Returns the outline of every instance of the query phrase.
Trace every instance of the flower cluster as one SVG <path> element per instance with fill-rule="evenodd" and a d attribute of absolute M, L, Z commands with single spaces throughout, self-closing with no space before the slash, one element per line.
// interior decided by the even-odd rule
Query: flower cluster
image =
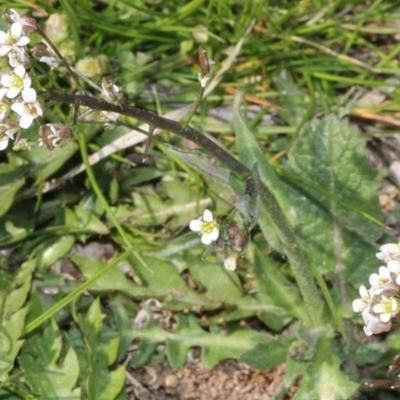
<path fill-rule="evenodd" d="M 43 105 L 32 85 L 30 70 L 32 65 L 31 57 L 28 48 L 30 41 L 29 35 L 37 30 L 36 20 L 28 17 L 19 15 L 14 9 L 4 11 L 3 16 L 5 23 L 10 29 L 6 32 L 0 31 L 0 59 L 1 65 L 6 65 L 0 72 L 0 150 L 4 150 L 16 135 L 16 143 L 24 130 L 30 128 L 35 119 L 43 115 Z M 58 124 L 46 126 L 51 134 L 46 133 L 46 128 L 40 129 L 41 137 L 38 142 L 48 148 L 54 148 L 68 140 L 71 132 L 65 127 Z"/>
<path fill-rule="evenodd" d="M 4 11 L 4 19 L 6 23 L 10 28 L 8 32 L 4 32 L 0 31 L 0 58 L 8 58 L 7 66 L 0 71 L 0 150 L 4 150 L 7 146 L 9 141 L 14 139 L 15 133 L 19 136 L 22 129 L 26 129 L 30 127 L 35 119 L 43 114 L 43 108 L 41 103 L 37 98 L 37 93 L 31 86 L 32 80 L 28 71 L 31 66 L 31 61 L 27 46 L 30 42 L 28 35 L 36 30 L 36 21 L 30 18 L 21 16 L 13 9 Z"/>
<path fill-rule="evenodd" d="M 354 300 L 352 304 L 354 312 L 360 312 L 365 323 L 364 330 L 365 334 L 369 336 L 380 333 L 390 331 L 392 324 L 392 319 L 398 314 L 400 305 L 398 298 L 400 291 L 400 244 L 386 244 L 380 247 L 380 251 L 375 256 L 380 260 L 387 264 L 380 267 L 378 273 L 374 273 L 370 275 L 369 280 L 371 286 L 368 290 L 364 285 L 360 287 L 359 291 L 361 298 Z"/>
<path fill-rule="evenodd" d="M 206 209 L 203 214 L 203 216 L 198 219 L 191 221 L 189 226 L 192 231 L 197 232 L 201 234 L 201 242 L 206 245 L 209 245 L 213 242 L 215 242 L 215 250 L 220 253 L 224 253 L 224 267 L 228 270 L 232 271 L 236 270 L 237 264 L 241 254 L 243 253 L 247 246 L 249 237 L 249 229 L 243 218 L 238 210 L 233 210 L 228 217 L 226 217 L 220 225 L 215 221 L 211 212 Z"/>

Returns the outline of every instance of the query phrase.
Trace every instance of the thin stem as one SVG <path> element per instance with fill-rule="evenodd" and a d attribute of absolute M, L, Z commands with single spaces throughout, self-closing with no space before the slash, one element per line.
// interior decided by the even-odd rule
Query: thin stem
<path fill-rule="evenodd" d="M 109 218 L 112 222 L 123 240 L 125 244 L 128 249 L 132 247 L 129 239 L 111 209 L 98 184 L 93 171 L 91 167 L 88 159 L 88 155 L 85 137 L 84 137 L 83 133 L 78 130 L 77 133 L 82 158 L 85 166 L 85 170 L 90 182 L 90 184 L 106 211 Z"/>

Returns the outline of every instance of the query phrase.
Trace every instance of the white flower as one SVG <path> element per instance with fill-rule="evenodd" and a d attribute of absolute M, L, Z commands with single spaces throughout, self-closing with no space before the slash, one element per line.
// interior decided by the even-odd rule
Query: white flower
<path fill-rule="evenodd" d="M 12 50 L 17 48 L 26 46 L 30 41 L 28 37 L 23 35 L 23 27 L 21 23 L 16 22 L 11 25 L 10 31 L 6 32 L 0 31 L 0 56 L 4 56 L 8 54 Z"/>
<path fill-rule="evenodd" d="M 201 242 L 206 245 L 209 245 L 212 241 L 216 241 L 219 237 L 219 233 L 218 224 L 214 221 L 212 213 L 207 209 L 205 209 L 202 218 L 196 220 L 192 220 L 189 225 L 190 229 L 195 232 L 199 232 L 202 236 L 201 237 Z"/>
<path fill-rule="evenodd" d="M 372 303 L 372 301 L 374 297 L 371 291 L 366 289 L 364 285 L 360 286 L 359 291 L 361 298 L 357 299 L 352 302 L 352 307 L 354 312 L 368 312 Z"/>
<path fill-rule="evenodd" d="M 36 98 L 36 93 L 33 89 L 29 89 L 23 93 L 24 102 L 17 102 L 11 105 L 11 109 L 20 116 L 19 125 L 21 128 L 26 129 L 30 127 L 35 119 L 39 116 L 43 116 L 43 111 L 42 106 Z"/>
<path fill-rule="evenodd" d="M 367 336 L 371 336 L 371 335 L 389 331 L 391 327 L 392 326 L 391 321 L 385 323 L 378 317 L 370 313 L 363 315 L 365 325 L 363 328 L 364 332 Z"/>
<path fill-rule="evenodd" d="M 382 294 L 380 301 L 376 304 L 373 307 L 373 312 L 380 315 L 378 315 L 378 316 L 381 321 L 385 323 L 389 322 L 392 317 L 393 316 L 397 313 L 398 309 L 398 305 L 397 301 L 394 297 L 390 297 L 383 295 Z"/>
<path fill-rule="evenodd" d="M 18 126 L 16 126 L 15 121 L 14 121 L 7 124 L 0 124 L 0 150 L 4 150 L 8 145 L 10 139 L 14 141 L 14 136 L 17 131 L 19 130 Z"/>
<path fill-rule="evenodd" d="M 386 244 L 380 247 L 380 252 L 376 253 L 376 257 L 380 260 L 381 260 L 387 263 L 392 260 L 396 261 L 400 261 L 400 244 Z"/>
<path fill-rule="evenodd" d="M 5 93 L 6 97 L 12 99 L 18 96 L 19 93 L 22 92 L 22 94 L 30 88 L 31 84 L 31 79 L 26 73 L 25 68 L 21 65 L 17 65 L 12 73 L 7 73 L 1 76 L 1 80 L 0 81 L 3 86 L 3 92 L 5 88 L 6 89 Z"/>
<path fill-rule="evenodd" d="M 391 274 L 387 267 L 381 266 L 379 269 L 379 274 L 374 273 L 370 275 L 369 280 L 371 287 L 372 292 L 376 295 L 380 294 L 384 291 L 385 287 L 391 286 L 393 282 L 391 276 Z"/>

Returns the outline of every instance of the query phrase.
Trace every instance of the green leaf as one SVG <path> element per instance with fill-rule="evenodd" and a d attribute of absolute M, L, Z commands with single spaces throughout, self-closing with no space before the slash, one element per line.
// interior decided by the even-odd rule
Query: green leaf
<path fill-rule="evenodd" d="M 284 186 L 277 176 L 272 168 L 269 164 L 260 148 L 258 143 L 254 136 L 247 126 L 241 114 L 240 108 L 241 100 L 241 95 L 236 95 L 234 103 L 234 118 L 233 122 L 236 138 L 236 144 L 238 151 L 240 161 L 251 171 L 257 163 L 260 179 L 276 198 L 279 204 L 289 221 L 294 222 L 291 212 L 291 205 L 288 199 Z M 273 225 L 267 212 L 262 207 L 259 220 L 259 225 L 264 235 L 274 249 L 281 250 L 280 241 L 275 232 Z"/>
<path fill-rule="evenodd" d="M 149 322 L 140 330 L 134 330 L 135 336 L 146 344 L 141 348 L 140 359 L 136 358 L 134 362 L 135 367 L 140 366 L 139 360 L 143 364 L 149 361 L 151 355 L 151 351 L 156 347 L 156 344 L 166 342 L 167 354 L 170 363 L 174 370 L 181 367 L 186 360 L 189 349 L 193 347 L 201 347 L 203 363 L 208 368 L 212 368 L 224 359 L 233 358 L 238 359 L 251 350 L 259 343 L 265 343 L 266 339 L 266 335 L 240 326 L 236 324 L 231 324 L 225 327 L 223 334 L 215 329 L 210 332 L 203 330 L 198 324 L 196 317 L 191 314 L 178 314 L 177 318 L 178 322 L 174 332 L 166 331 L 159 327 L 153 322 Z M 151 318 L 150 312 L 147 318 Z M 276 361 L 278 356 L 273 359 Z"/>
<path fill-rule="evenodd" d="M 297 319 L 304 321 L 308 321 L 308 316 L 299 292 L 296 286 L 289 283 L 278 266 L 274 264 L 272 260 L 268 257 L 260 249 L 255 248 L 254 271 L 260 291 L 268 295 L 273 299 L 275 304 L 285 309 L 288 314 Z"/>
<path fill-rule="evenodd" d="M 25 303 L 30 290 L 32 275 L 36 263 L 32 262 L 25 262 L 21 267 L 18 273 L 13 277 L 9 276 L 3 271 L 0 272 L 0 360 L 0 383 L 7 379 L 8 375 L 12 368 L 16 357 L 23 343 L 21 339 L 22 334 L 25 324 L 25 319 L 29 309 L 28 307 L 23 307 Z"/>
<path fill-rule="evenodd" d="M 332 339 L 329 334 L 321 337 L 316 348 L 316 357 L 309 363 L 306 371 L 302 371 L 302 378 L 300 386 L 292 400 L 308 400 L 312 398 L 328 400 L 348 399 L 358 390 L 358 384 L 347 380 L 340 369 L 341 361 L 339 357 L 335 354 L 335 349 L 332 343 Z M 299 362 L 290 359 L 289 362 Z M 298 373 L 302 370 L 298 369 Z M 303 365 L 306 362 L 302 361 Z"/>
<path fill-rule="evenodd" d="M 80 399 L 81 395 L 81 389 L 75 388 L 79 373 L 79 369 L 78 360 L 75 352 L 72 347 L 64 347 L 61 335 L 55 322 L 51 320 L 44 329 L 42 334 L 36 334 L 27 339 L 23 347 L 20 359 L 21 367 L 24 372 L 26 381 L 34 393 L 44 400 L 48 399 L 50 400 L 66 398 L 71 399 Z"/>
<path fill-rule="evenodd" d="M 240 357 L 241 361 L 246 363 L 254 368 L 263 369 L 265 370 L 274 368 L 281 364 L 286 360 L 290 341 L 286 338 L 275 338 L 267 335 L 258 342 L 254 348 L 250 350 Z"/>
<path fill-rule="evenodd" d="M 36 175 L 35 185 L 39 184 L 51 176 L 54 172 L 58 171 L 77 150 L 78 148 L 77 144 L 73 141 L 71 141 L 66 146 L 53 149 L 55 150 L 50 151 L 43 147 L 37 146 L 33 146 L 31 150 L 28 152 L 21 153 L 21 157 L 25 158 L 29 162 L 30 172 Z"/>
<path fill-rule="evenodd" d="M 17 167 L 12 165 L 6 164 L 0 164 L 0 200 L 1 198 L 0 207 L 0 216 L 4 215 L 9 209 L 12 205 L 14 201 L 15 195 L 22 186 L 24 185 L 25 181 L 24 177 L 21 175 L 25 172 L 25 168 Z"/>
<path fill-rule="evenodd" d="M 376 173 L 372 168 L 367 158 L 364 142 L 361 138 L 359 133 L 346 122 L 332 115 L 319 120 L 312 121 L 303 131 L 288 155 L 288 172 L 294 173 L 299 179 L 298 183 L 306 194 L 309 201 L 327 212 L 345 228 L 355 232 L 367 240 L 376 240 L 382 233 L 382 214 L 378 203 Z M 295 176 L 293 184 L 297 184 Z"/>
<path fill-rule="evenodd" d="M 79 229 L 80 229 L 98 234 L 104 235 L 109 233 L 109 230 L 106 225 L 97 218 L 93 212 L 88 212 L 83 207 L 77 206 L 74 210 L 78 221 L 78 225 Z"/>
<path fill-rule="evenodd" d="M 111 400 L 116 398 L 123 388 L 125 377 L 125 366 L 122 365 L 112 370 L 111 366 L 115 361 L 117 355 L 120 338 L 118 333 L 110 329 L 103 326 L 103 322 L 104 316 L 101 311 L 99 297 L 93 303 L 84 317 L 79 316 L 79 323 L 84 337 L 86 355 L 88 368 L 87 385 L 87 394 L 90 400 Z"/>
<path fill-rule="evenodd" d="M 350 279 L 352 274 L 360 275 L 360 267 L 365 273 L 372 256 L 375 252 L 371 244 L 382 234 L 382 228 L 378 223 L 382 218 L 377 196 L 377 183 L 375 179 L 375 173 L 369 164 L 364 148 L 364 143 L 358 132 L 346 123 L 333 116 L 329 116 L 319 120 L 315 120 L 303 130 L 289 153 L 289 160 L 286 171 L 290 173 L 291 186 L 287 191 L 288 198 L 294 206 L 292 212 L 296 215 L 298 232 L 309 255 L 321 274 L 335 272 L 335 266 L 340 265 L 346 266 L 345 277 Z"/>
<path fill-rule="evenodd" d="M 116 266 L 105 273 L 89 286 L 91 291 L 102 291 L 117 290 L 128 295 L 134 293 L 137 286 L 128 279 L 120 269 Z M 89 258 L 77 256 L 71 256 L 70 259 L 79 269 L 86 279 L 90 279 L 101 271 L 107 267 L 108 263 L 103 262 L 94 258 Z"/>
<path fill-rule="evenodd" d="M 24 239 L 33 231 L 34 225 L 33 221 L 24 218 L 19 216 L 6 214 L 0 218 L 0 246 L 6 246 L 18 242 Z"/>
<path fill-rule="evenodd" d="M 51 240 L 51 243 L 45 243 L 38 255 L 38 264 L 39 268 L 43 268 L 54 265 L 55 262 L 65 256 L 71 249 L 75 242 L 74 236 L 70 235 L 65 235 Z"/>

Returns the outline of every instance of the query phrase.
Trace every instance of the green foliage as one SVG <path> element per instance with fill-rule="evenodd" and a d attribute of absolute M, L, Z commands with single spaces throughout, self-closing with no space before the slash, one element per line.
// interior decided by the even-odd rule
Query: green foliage
<path fill-rule="evenodd" d="M 363 141 L 357 131 L 346 123 L 333 116 L 329 116 L 320 120 L 315 120 L 305 127 L 291 149 L 285 171 L 289 172 L 290 185 L 287 189 L 287 193 L 294 207 L 297 223 L 297 232 L 307 250 L 308 255 L 320 273 L 333 275 L 339 274 L 351 283 L 360 284 L 360 277 L 368 275 L 371 267 L 371 260 L 377 247 L 372 243 L 383 234 L 381 222 L 382 216 L 376 194 L 378 183 L 375 179 L 375 174 L 368 162 L 363 146 Z"/>
<path fill-rule="evenodd" d="M 124 87 L 124 103 L 177 119 L 186 117 L 181 104 L 192 104 L 198 93 L 197 47 L 202 44 L 217 63 L 214 73 L 219 83 L 211 95 L 207 91 L 191 123 L 199 135 L 212 134 L 217 152 L 163 130 L 152 140 L 149 153 L 145 158 L 139 145 L 144 137 L 132 128 L 143 121 L 125 116 L 105 129 L 101 113 L 85 111 L 91 122 L 73 119 L 73 107 L 44 98 L 45 110 L 40 122 L 66 122 L 76 135 L 67 145 L 50 151 L 32 143 L 32 150 L 13 151 L 10 144 L 0 155 L 0 398 L 87 399 L 125 399 L 125 364 L 132 341 L 138 346 L 128 367 L 138 368 L 165 357 L 175 372 L 185 364 L 193 348 L 200 348 L 202 362 L 210 369 L 226 359 L 238 359 L 256 368 L 270 370 L 285 362 L 287 368 L 280 399 L 293 384 L 298 388 L 292 399 L 346 399 L 356 393 L 358 377 L 353 362 L 364 369 L 361 373 L 379 378 L 399 349 L 397 334 L 359 347 L 349 305 L 358 288 L 379 265 L 374 256 L 383 232 L 382 216 L 376 192 L 383 179 L 371 167 L 365 151 L 365 138 L 354 125 L 361 121 L 367 136 L 381 134 L 371 120 L 385 121 L 385 133 L 397 134 L 393 111 L 399 108 L 400 99 L 397 81 L 392 83 L 392 76 L 397 76 L 400 47 L 396 43 L 399 8 L 396 2 L 351 2 L 305 2 L 148 0 L 104 2 L 66 0 L 51 2 L 37 1 L 34 9 L 18 7 L 20 11 L 38 18 L 42 27 L 48 14 L 60 13 L 67 23 L 65 45 L 74 66 L 86 56 L 104 58 L 104 75 Z M 195 233 L 188 233 L 188 223 L 201 215 L 204 208 L 212 209 L 222 226 L 233 209 L 251 229 L 248 249 L 240 254 L 236 272 L 224 269 L 224 254 L 204 249 Z M 67 73 L 34 62 L 31 69 L 34 89 L 64 93 L 98 93 L 82 78 L 82 91 Z M 270 190 L 297 242 L 288 241 L 266 203 L 264 186 Z M 319 285 L 314 307 L 322 317 L 311 314 L 299 278 Z M 227 150 L 247 168 L 248 174 L 230 167 L 223 156 Z M 300 263 L 305 274 L 297 273 L 289 247 L 305 255 Z M 111 251 L 88 254 L 93 243 L 97 249 L 107 244 Z M 27 140 L 36 139 L 39 123 L 27 131 Z M 374 98 L 385 97 L 380 103 L 364 104 L 364 95 Z M 254 22 L 242 47 L 238 46 L 250 22 Z M 250 179 L 255 187 L 250 196 L 245 190 Z M 6 1 L 3 6 L 15 8 L 15 2 Z M 31 39 L 32 44 L 40 40 L 37 33 Z M 243 95 L 231 96 L 238 89 Z"/>
<path fill-rule="evenodd" d="M 26 340 L 19 359 L 26 381 L 33 393 L 40 396 L 43 399 L 81 399 L 81 389 L 75 388 L 79 373 L 79 368 L 77 356 L 73 348 L 68 345 L 63 344 L 62 335 L 53 319 L 46 326 L 40 334 L 36 334 Z"/>
<path fill-rule="evenodd" d="M 125 367 L 122 365 L 116 368 L 112 368 L 117 356 L 120 343 L 120 335 L 103 326 L 104 315 L 101 311 L 98 297 L 92 304 L 85 316 L 79 316 L 78 321 L 84 340 L 85 345 L 84 350 L 86 358 L 84 362 L 81 361 L 81 367 L 87 369 L 87 378 L 85 387 L 88 399 L 99 400 L 115 399 L 122 390 L 125 378 Z"/>
<path fill-rule="evenodd" d="M 135 336 L 141 338 L 140 344 L 137 355 L 132 362 L 134 367 L 145 365 L 150 359 L 153 352 L 158 343 L 166 342 L 166 354 L 173 370 L 177 370 L 186 363 L 188 352 L 193 346 L 200 346 L 202 350 L 202 361 L 208 369 L 215 366 L 221 361 L 227 358 L 227 353 L 232 358 L 244 358 L 246 362 L 257 367 L 272 368 L 284 361 L 289 342 L 282 341 L 271 336 L 248 329 L 244 329 L 237 325 L 231 325 L 225 333 L 217 332 L 207 332 L 199 326 L 194 316 L 179 314 L 176 332 L 168 332 L 157 326 L 152 320 L 150 314 L 148 322 L 141 331 L 136 331 Z M 262 349 L 274 349 L 270 357 L 267 353 L 253 352 L 259 342 Z"/>
<path fill-rule="evenodd" d="M 11 276 L 4 271 L 0 271 L 0 311 L 1 325 L 0 334 L 0 383 L 8 379 L 10 371 L 13 369 L 13 365 L 23 343 L 22 334 L 25 324 L 25 319 L 29 309 L 26 304 L 27 297 L 29 293 L 34 265 L 32 262 L 25 262 L 21 267 L 20 271 L 14 276 Z"/>

